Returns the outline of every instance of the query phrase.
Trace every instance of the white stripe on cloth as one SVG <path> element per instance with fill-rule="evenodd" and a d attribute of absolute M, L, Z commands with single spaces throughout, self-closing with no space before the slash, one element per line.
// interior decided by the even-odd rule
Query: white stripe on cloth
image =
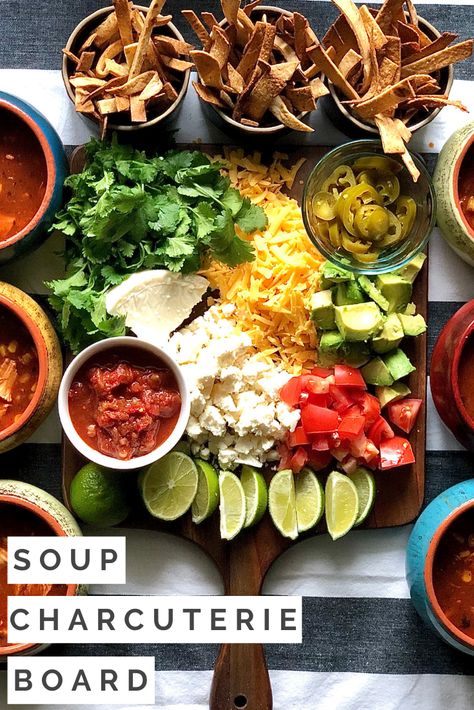
<path fill-rule="evenodd" d="M 410 675 L 335 673 L 271 670 L 270 674 L 273 692 L 274 710 L 370 710 L 418 710 L 422 708 L 433 710 L 444 710 L 449 707 L 459 710 L 471 710 L 474 687 L 474 676 L 448 675 Z M 154 707 L 160 710 L 208 710 L 209 692 L 212 679 L 212 671 L 156 671 L 155 676 L 156 701 Z M 130 706 L 119 705 L 74 705 L 62 706 L 61 710 L 131 710 Z M 6 672 L 2 671 L 0 675 L 0 705 L 6 708 Z M 45 710 L 56 706 L 36 705 L 21 705 L 22 710 Z M 134 705 L 132 710 L 150 710 L 150 705 Z"/>
<path fill-rule="evenodd" d="M 58 132 L 65 145 L 78 145 L 84 143 L 94 131 L 92 124 L 78 116 L 65 91 L 60 70 L 4 69 L 0 69 L 0 90 L 17 95 L 35 106 L 46 115 Z M 179 130 L 175 140 L 180 143 L 194 142 L 197 136 L 204 143 L 228 143 L 233 141 L 211 124 L 204 116 L 200 108 L 198 98 L 190 86 L 182 108 Z M 430 125 L 415 134 L 409 146 L 416 151 L 438 153 L 447 138 L 456 128 L 470 121 L 470 116 L 452 107 L 446 107 Z M 295 143 L 299 145 L 338 145 L 348 139 L 333 126 L 322 110 L 317 110 L 312 115 L 311 124 L 315 130 L 313 134 L 294 134 L 290 139 L 284 138 L 283 143 Z M 451 93 L 449 98 L 462 100 L 474 113 L 474 99 L 473 82 L 464 80 L 455 80 Z"/>

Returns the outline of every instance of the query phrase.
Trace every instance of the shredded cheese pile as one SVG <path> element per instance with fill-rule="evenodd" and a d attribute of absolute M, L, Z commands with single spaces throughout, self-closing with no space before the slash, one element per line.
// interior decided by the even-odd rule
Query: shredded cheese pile
<path fill-rule="evenodd" d="M 304 158 L 288 169 L 280 162 L 288 156 L 276 153 L 270 166 L 262 165 L 259 152 L 245 158 L 243 150 L 225 150 L 225 155 L 215 157 L 225 168 L 233 185 L 245 196 L 265 209 L 268 219 L 268 228 L 262 232 L 256 232 L 248 238 L 253 241 L 256 257 L 253 262 L 243 264 L 233 269 L 215 261 L 207 265 L 200 273 L 209 280 L 213 288 L 219 288 L 222 301 L 235 304 L 240 328 L 249 334 L 262 359 L 282 365 L 289 373 L 297 374 L 313 365 L 316 359 L 316 333 L 308 307 L 311 297 L 318 289 L 318 268 L 324 260 L 307 236 L 297 201 L 283 192 L 284 187 L 290 190 Z"/>

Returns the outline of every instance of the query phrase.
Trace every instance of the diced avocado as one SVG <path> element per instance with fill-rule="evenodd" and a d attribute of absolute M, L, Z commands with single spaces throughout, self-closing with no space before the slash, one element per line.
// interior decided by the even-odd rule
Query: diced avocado
<path fill-rule="evenodd" d="M 408 396 L 411 392 L 410 388 L 403 382 L 395 382 L 390 386 L 378 386 L 375 388 L 375 392 L 382 408 L 391 402 L 393 402 Z"/>
<path fill-rule="evenodd" d="M 362 275 L 358 277 L 358 282 L 360 286 L 375 303 L 384 311 L 388 311 L 389 307 L 389 302 L 371 280 L 366 275 Z"/>
<path fill-rule="evenodd" d="M 416 370 L 416 369 L 405 354 L 400 348 L 397 348 L 384 355 L 383 359 L 394 380 L 398 380 Z"/>
<path fill-rule="evenodd" d="M 393 382 L 393 378 L 384 362 L 380 357 L 376 357 L 369 362 L 365 366 L 361 368 L 361 373 L 366 383 L 374 385 L 391 385 Z"/>
<path fill-rule="evenodd" d="M 318 363 L 322 366 L 331 366 L 335 364 L 345 364 L 354 367 L 361 367 L 369 361 L 371 356 L 369 346 L 363 342 L 348 342 L 342 341 L 342 344 L 338 348 L 336 339 L 323 341 L 326 336 L 333 336 L 333 332 L 327 332 L 322 335 L 318 353 Z M 340 339 L 342 339 L 341 334 L 337 333 Z"/>
<path fill-rule="evenodd" d="M 318 328 L 325 330 L 330 330 L 335 328 L 335 313 L 332 298 L 332 293 L 330 289 L 314 293 L 311 299 L 311 320 L 313 320 Z"/>
<path fill-rule="evenodd" d="M 335 318 L 337 327 L 344 339 L 350 342 L 367 340 L 375 335 L 381 330 L 383 323 L 383 318 L 379 308 L 374 302 L 364 303 L 340 306 L 335 306 Z"/>
<path fill-rule="evenodd" d="M 349 272 L 327 261 L 324 262 L 319 271 L 320 279 L 320 286 L 322 289 L 326 289 L 336 283 L 344 282 L 353 279 L 353 275 Z"/>
<path fill-rule="evenodd" d="M 402 279 L 398 274 L 379 274 L 376 279 L 376 285 L 382 294 L 387 300 L 389 304 L 387 311 L 389 313 L 398 312 L 404 309 L 410 300 L 412 291 L 412 287 L 410 282 Z"/>
<path fill-rule="evenodd" d="M 388 315 L 383 327 L 379 334 L 372 339 L 371 344 L 374 351 L 379 354 L 384 354 L 397 347 L 403 339 L 404 332 L 397 313 Z"/>
<path fill-rule="evenodd" d="M 406 315 L 415 315 L 416 313 L 416 305 L 413 303 L 408 303 L 406 307 L 402 312 Z"/>
<path fill-rule="evenodd" d="M 398 319 L 399 318 L 403 331 L 406 336 L 418 336 L 426 331 L 426 322 L 421 314 L 413 315 L 397 314 Z"/>
<path fill-rule="evenodd" d="M 347 305 L 364 302 L 366 299 L 356 280 L 352 280 L 343 283 L 339 283 L 335 289 L 334 302 L 336 306 Z"/>
<path fill-rule="evenodd" d="M 404 280 L 408 281 L 413 284 L 424 263 L 426 259 L 426 254 L 420 253 L 415 257 L 407 264 L 401 269 L 397 272 Z"/>
<path fill-rule="evenodd" d="M 319 345 L 320 350 L 324 352 L 335 350 L 339 348 L 343 345 L 344 341 L 343 337 L 338 330 L 334 330 L 330 331 L 327 331 L 321 334 Z"/>

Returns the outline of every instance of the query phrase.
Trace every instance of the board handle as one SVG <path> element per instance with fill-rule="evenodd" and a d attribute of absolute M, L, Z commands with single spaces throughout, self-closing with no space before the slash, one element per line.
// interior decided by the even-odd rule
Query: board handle
<path fill-rule="evenodd" d="M 271 686 L 263 646 L 259 644 L 225 644 L 221 646 L 215 666 L 210 699 L 210 710 L 272 710 L 273 705 Z"/>
<path fill-rule="evenodd" d="M 223 644 L 220 649 L 214 671 L 210 700 L 210 710 L 272 710 L 272 691 L 263 646 L 259 644 Z M 242 534 L 237 544 L 231 544 L 228 549 L 224 579 L 225 591 L 226 595 L 259 595 L 268 565 L 267 559 L 263 559 L 259 550 L 255 530 L 251 528 Z"/>

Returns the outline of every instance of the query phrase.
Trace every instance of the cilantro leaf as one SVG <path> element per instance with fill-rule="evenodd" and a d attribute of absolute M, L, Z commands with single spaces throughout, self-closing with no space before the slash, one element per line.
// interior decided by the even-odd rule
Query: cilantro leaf
<path fill-rule="evenodd" d="M 265 229 L 268 223 L 267 217 L 263 209 L 249 200 L 249 198 L 244 198 L 242 206 L 236 215 L 236 221 L 239 227 L 245 232 L 249 234 L 257 230 L 261 230 Z"/>

